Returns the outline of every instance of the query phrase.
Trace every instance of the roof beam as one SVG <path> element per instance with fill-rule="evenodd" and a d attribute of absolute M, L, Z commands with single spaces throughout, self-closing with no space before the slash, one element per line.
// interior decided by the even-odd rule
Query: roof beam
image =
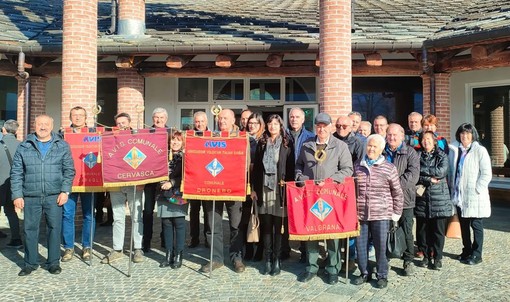
<path fill-rule="evenodd" d="M 266 65 L 267 67 L 276 68 L 281 67 L 283 62 L 283 55 L 281 54 L 271 54 L 267 57 L 266 61 Z"/>
<path fill-rule="evenodd" d="M 510 46 L 510 43 L 506 42 L 507 43 L 502 43 L 486 45 L 476 45 L 471 48 L 471 57 L 476 60 L 486 59 L 493 55 L 498 53 L 506 49 Z"/>
<path fill-rule="evenodd" d="M 192 60 L 195 56 L 193 55 L 189 55 L 177 56 L 171 55 L 167 57 L 166 62 L 166 66 L 169 68 L 174 69 L 178 69 L 182 68 Z"/>
<path fill-rule="evenodd" d="M 130 68 L 137 67 L 137 66 L 148 58 L 148 56 L 118 56 L 116 60 L 115 65 L 119 68 Z"/>
<path fill-rule="evenodd" d="M 383 65 L 382 62 L 382 57 L 380 53 L 372 53 L 368 54 L 364 54 L 365 59 L 367 66 L 374 66 L 379 67 Z"/>
<path fill-rule="evenodd" d="M 223 68 L 231 68 L 235 63 L 239 56 L 240 55 L 225 55 L 221 54 L 217 56 L 215 60 L 215 66 Z"/>

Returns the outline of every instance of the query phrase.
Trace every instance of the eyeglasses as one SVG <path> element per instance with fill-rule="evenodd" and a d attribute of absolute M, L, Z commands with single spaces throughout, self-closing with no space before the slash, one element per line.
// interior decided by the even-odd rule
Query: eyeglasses
<path fill-rule="evenodd" d="M 259 125 L 261 123 L 257 122 L 249 122 L 248 125 L 253 125 L 251 126 L 255 125 Z"/>
<path fill-rule="evenodd" d="M 340 128 L 346 129 L 351 126 L 349 125 L 341 125 L 337 124 L 336 127 L 338 129 L 342 129 Z"/>

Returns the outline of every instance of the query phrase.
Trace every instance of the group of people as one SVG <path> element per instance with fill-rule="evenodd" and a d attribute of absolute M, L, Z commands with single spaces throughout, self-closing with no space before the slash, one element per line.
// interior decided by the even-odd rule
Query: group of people
<path fill-rule="evenodd" d="M 241 113 L 241 124 L 237 126 L 234 111 L 224 108 L 217 117 L 217 130 L 231 132 L 246 131 L 250 138 L 250 176 L 252 192 L 245 202 L 224 201 L 215 203 L 197 200 L 184 200 L 179 192 L 185 150 L 183 132 L 176 130 L 169 133 L 169 181 L 139 186 L 129 186 L 110 193 L 113 216 L 113 248 L 100 262 L 106 264 L 124 258 L 125 206 L 127 201 L 132 215 L 134 251 L 130 258 L 134 262 L 141 262 L 151 247 L 154 209 L 162 222 L 162 244 L 167 254 L 159 267 L 179 269 L 182 265 L 186 234 L 186 217 L 189 213 L 191 240 L 187 248 L 194 248 L 200 244 L 200 208 L 204 209 L 204 244 L 213 243 L 212 260 L 200 268 L 205 274 L 224 265 L 222 219 L 226 207 L 230 232 L 229 257 L 236 273 L 245 271 L 243 260 L 265 261 L 263 273 L 274 276 L 281 273 L 281 261 L 290 257 L 287 210 L 283 182 L 313 180 L 320 187 L 326 178 L 340 183 L 347 177 L 354 176 L 358 187 L 357 213 L 360 224 L 360 236 L 355 239 L 356 253 L 342 256 L 352 260 L 356 257 L 360 275 L 352 282 L 359 285 L 369 281 L 372 275 L 368 259 L 369 249 L 375 248 L 377 288 L 387 287 L 389 265 L 385 250 L 388 231 L 399 226 L 404 230 L 406 247 L 402 258 L 405 275 L 413 274 L 415 252 L 422 256 L 419 266 L 438 270 L 442 268 L 443 250 L 448 219 L 457 213 L 461 224 L 463 249 L 458 258 L 462 262 L 472 265 L 482 262 L 483 238 L 483 218 L 491 216 L 488 184 L 491 179 L 491 162 L 487 151 L 478 141 L 477 131 L 473 125 L 464 122 L 457 130 L 454 143 L 450 144 L 437 133 L 438 119 L 432 115 L 424 116 L 413 111 L 408 117 L 408 130 L 395 123 L 389 124 L 385 116 L 377 116 L 373 122 L 375 134 L 371 134 L 371 125 L 357 112 L 338 117 L 334 124 L 330 115 L 323 112 L 316 115 L 313 122 L 315 134 L 304 127 L 305 113 L 300 107 L 290 109 L 287 128 L 281 116 L 273 114 L 264 119 L 261 113 L 246 110 Z M 45 114 L 35 118 L 35 132 L 17 147 L 8 148 L 13 154 L 9 185 L 14 207 L 24 209 L 25 265 L 18 275 L 25 276 L 38 268 L 37 249 L 40 219 L 43 212 L 46 217 L 48 232 L 48 271 L 53 274 L 61 273 L 60 261 L 71 261 L 74 257 L 76 204 L 81 201 L 83 217 L 81 257 L 90 261 L 94 230 L 94 194 L 71 192 L 75 172 L 69 146 L 60 134 L 53 132 L 53 119 Z M 319 269 L 319 241 L 300 242 L 301 260 L 307 266 L 297 280 L 307 282 L 316 276 Z M 340 239 L 326 240 L 327 256 L 325 260 L 326 283 L 336 284 L 341 267 Z M 261 243 L 246 243 L 248 223 L 254 207 L 261 223 Z M 70 112 L 71 127 L 76 133 L 86 127 L 87 112 L 83 107 L 74 107 Z M 196 112 L 193 118 L 196 135 L 209 130 L 206 112 Z M 153 128 L 167 128 L 168 114 L 164 108 L 156 108 L 153 113 Z M 129 113 L 119 113 L 115 118 L 115 125 L 121 129 L 131 129 Z M 9 218 L 12 231 L 11 245 L 21 246 L 17 220 Z M 414 246 L 413 229 L 414 217 L 416 221 L 416 252 Z M 10 124 L 6 122 L 4 130 L 11 131 Z M 65 251 L 60 258 L 60 243 Z"/>

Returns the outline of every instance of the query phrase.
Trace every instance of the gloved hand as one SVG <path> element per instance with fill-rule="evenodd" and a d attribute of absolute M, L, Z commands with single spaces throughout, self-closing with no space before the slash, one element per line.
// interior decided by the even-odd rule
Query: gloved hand
<path fill-rule="evenodd" d="M 296 186 L 300 187 L 304 187 L 305 185 L 305 181 L 310 179 L 309 178 L 309 177 L 305 175 L 301 175 L 297 178 L 296 182 Z"/>

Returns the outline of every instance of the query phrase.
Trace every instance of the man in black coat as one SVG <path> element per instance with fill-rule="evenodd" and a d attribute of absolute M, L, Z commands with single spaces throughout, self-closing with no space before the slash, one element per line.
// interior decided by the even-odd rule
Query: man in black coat
<path fill-rule="evenodd" d="M 420 159 L 414 148 L 405 143 L 405 133 L 403 127 L 398 124 L 393 123 L 388 126 L 386 137 L 387 144 L 383 154 L 387 160 L 395 165 L 398 171 L 402 190 L 404 194 L 404 208 L 398 224 L 403 227 L 406 241 L 406 249 L 403 256 L 404 262 L 404 267 L 405 275 L 410 275 L 413 273 L 414 245 L 413 235 L 412 231 L 416 193 L 416 184 L 419 180 L 420 168 Z"/>

